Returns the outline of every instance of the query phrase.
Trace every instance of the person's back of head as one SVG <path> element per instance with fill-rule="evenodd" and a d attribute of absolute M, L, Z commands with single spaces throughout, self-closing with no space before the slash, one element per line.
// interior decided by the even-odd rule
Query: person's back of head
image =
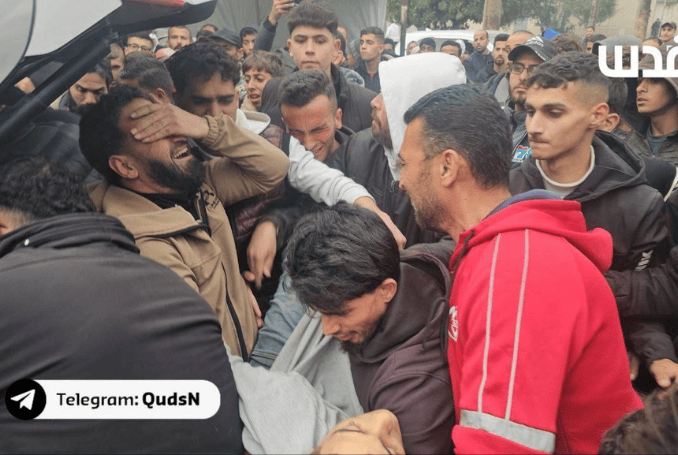
<path fill-rule="evenodd" d="M 598 453 L 602 455 L 645 454 L 659 454 L 678 453 L 678 388 L 675 384 L 667 391 L 657 390 L 645 400 L 644 408 L 626 415 L 613 427 L 604 434 Z"/>
<path fill-rule="evenodd" d="M 173 85 L 171 76 L 165 65 L 158 60 L 150 56 L 140 53 L 134 53 L 127 56 L 127 61 L 119 77 L 123 84 L 136 86 L 150 94 L 158 95 L 162 99 L 166 97 L 171 101 L 173 90 Z"/>
<path fill-rule="evenodd" d="M 406 111 L 404 118 L 407 125 L 419 118 L 423 119 L 421 139 L 426 146 L 425 159 L 430 158 L 446 150 L 451 149 L 462 155 L 467 164 L 472 177 L 480 188 L 508 187 L 512 144 L 510 123 L 506 115 L 494 97 L 478 88 L 465 85 L 455 85 L 434 91 L 424 96 Z M 480 124 L 484 125 L 482 129 L 476 127 Z"/>
<path fill-rule="evenodd" d="M 400 277 L 400 253 L 395 239 L 381 219 L 374 212 L 351 205 L 341 203 L 329 208 L 325 208 L 307 215 L 299 221 L 289 241 L 286 253 L 287 269 L 292 281 L 292 286 L 304 306 L 328 315 L 341 314 L 345 303 L 373 292 L 387 279 L 398 281 Z"/>
<path fill-rule="evenodd" d="M 583 50 L 580 44 L 580 41 L 578 37 L 574 35 L 566 33 L 562 33 L 550 39 L 555 45 L 559 53 L 570 52 L 572 51 L 577 52 L 582 52 Z"/>
<path fill-rule="evenodd" d="M 0 235 L 35 221 L 65 214 L 91 212 L 95 210 L 93 205 L 79 177 L 60 164 L 49 161 L 43 158 L 19 158 L 0 167 Z"/>
<path fill-rule="evenodd" d="M 109 93 L 101 98 L 98 103 L 90 106 L 85 111 L 80 121 L 80 135 L 79 142 L 82 153 L 93 168 L 110 182 L 116 184 L 120 182 L 120 176 L 109 166 L 109 158 L 120 152 L 125 140 L 119 126 L 121 110 L 135 99 L 148 99 L 147 95 L 140 89 L 123 85 L 115 88 Z"/>
<path fill-rule="evenodd" d="M 197 82 L 207 82 L 216 74 L 220 75 L 223 81 L 232 81 L 235 87 L 240 79 L 240 70 L 237 62 L 219 45 L 208 41 L 204 41 L 179 49 L 166 63 L 179 99 L 191 85 Z"/>
<path fill-rule="evenodd" d="M 338 25 L 338 17 L 335 12 L 322 2 L 311 0 L 306 0 L 293 8 L 290 12 L 288 20 L 288 28 L 290 35 L 298 26 L 304 26 L 319 29 L 327 29 L 333 36 L 336 34 Z"/>

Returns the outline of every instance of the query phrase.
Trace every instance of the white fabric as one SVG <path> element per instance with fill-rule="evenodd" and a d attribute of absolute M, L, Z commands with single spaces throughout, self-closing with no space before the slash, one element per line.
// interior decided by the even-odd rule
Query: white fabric
<path fill-rule="evenodd" d="M 587 179 L 592 172 L 595 166 L 595 152 L 593 146 L 591 146 L 590 165 L 586 173 L 577 181 L 570 183 L 561 183 L 549 178 L 543 170 L 539 160 L 535 160 L 535 163 L 542 177 L 544 185 L 546 190 L 556 194 L 562 199 L 571 193 L 578 186 Z"/>
<path fill-rule="evenodd" d="M 372 197 L 365 188 L 344 175 L 341 171 L 329 167 L 321 161 L 316 160 L 312 152 L 308 151 L 297 139 L 291 137 L 289 149 L 290 166 L 288 176 L 291 186 L 301 192 L 309 195 L 317 202 L 322 202 L 330 206 L 342 201 L 352 204 L 360 197 Z M 250 130 L 260 135 L 270 123 L 268 115 L 259 112 L 243 111 L 239 109 L 236 115 L 236 125 Z"/>
<path fill-rule="evenodd" d="M 423 96 L 435 90 L 453 85 L 466 84 L 466 77 L 465 70 L 460 59 L 455 56 L 442 53 L 435 52 L 412 55 L 381 62 L 379 66 L 380 81 L 394 150 L 384 150 L 394 179 L 399 181 L 400 165 L 398 157 L 404 137 L 406 126 L 403 116 L 410 107 Z"/>

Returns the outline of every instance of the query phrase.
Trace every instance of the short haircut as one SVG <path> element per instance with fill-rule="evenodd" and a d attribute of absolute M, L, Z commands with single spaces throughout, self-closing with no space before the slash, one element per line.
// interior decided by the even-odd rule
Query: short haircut
<path fill-rule="evenodd" d="M 395 42 L 395 41 L 390 38 L 385 38 L 384 40 L 384 44 L 386 45 L 390 44 L 391 45 L 395 48 L 396 43 Z"/>
<path fill-rule="evenodd" d="M 192 38 L 192 34 L 190 30 L 187 26 L 183 25 L 176 25 L 174 26 L 170 26 L 168 29 L 168 39 L 171 34 L 172 29 L 175 28 L 180 29 L 184 29 L 188 31 L 189 33 L 189 38 Z"/>
<path fill-rule="evenodd" d="M 446 40 L 441 44 L 440 49 L 442 50 L 443 47 L 448 46 L 453 46 L 457 48 L 458 48 L 460 58 L 463 53 L 463 50 L 461 46 L 457 41 L 453 40 Z"/>
<path fill-rule="evenodd" d="M 607 94 L 609 83 L 607 77 L 603 75 L 599 67 L 597 55 L 570 52 L 569 53 L 561 54 L 550 60 L 545 62 L 536 68 L 534 74 L 526 81 L 526 86 L 530 87 L 535 84 L 542 88 L 557 88 L 570 82 L 580 82 L 588 86 L 597 87 L 605 91 L 603 100 L 607 100 L 609 95 Z"/>
<path fill-rule="evenodd" d="M 655 37 L 648 37 L 643 40 L 643 42 L 648 41 L 653 41 L 659 46 L 663 45 L 662 44 L 661 40 L 659 38 Z"/>
<path fill-rule="evenodd" d="M 298 107 L 303 107 L 307 105 L 319 95 L 324 95 L 328 97 L 335 109 L 337 105 L 336 90 L 324 71 L 317 69 L 311 69 L 313 70 L 299 71 L 287 75 L 281 82 L 278 93 L 278 100 L 280 106 L 286 105 Z"/>
<path fill-rule="evenodd" d="M 282 77 L 284 76 L 284 70 L 283 63 L 280 57 L 276 53 L 257 50 L 252 53 L 251 55 L 246 58 L 242 65 L 242 69 L 243 73 L 253 69 L 262 72 L 266 72 L 275 78 Z"/>
<path fill-rule="evenodd" d="M 205 39 L 215 34 L 210 30 L 201 30 L 196 33 L 196 39 L 198 40 Z"/>
<path fill-rule="evenodd" d="M 386 279 L 391 278 L 398 282 L 400 275 L 400 255 L 396 241 L 384 222 L 372 211 L 344 203 L 339 203 L 332 207 L 321 209 L 302 218 L 297 224 L 288 244 L 286 253 L 287 269 L 292 282 L 292 287 L 303 305 L 324 314 L 342 314 L 345 303 L 375 291 Z"/>
<path fill-rule="evenodd" d="M 643 408 L 625 415 L 610 429 L 603 436 L 598 454 L 661 454 L 678 452 L 678 389 L 675 384 L 666 391 L 657 390 L 644 400 Z"/>
<path fill-rule="evenodd" d="M 447 149 L 452 149 L 461 154 L 468 164 L 472 176 L 482 188 L 491 188 L 499 186 L 508 186 L 512 145 L 510 121 L 493 95 L 476 87 L 465 85 L 456 85 L 434 91 L 421 98 L 405 113 L 404 120 L 408 124 L 417 118 L 423 118 L 422 139 L 427 159 L 435 156 Z M 477 128 L 482 124 L 484 128 Z"/>
<path fill-rule="evenodd" d="M 339 39 L 340 41 L 340 49 L 344 55 L 345 57 L 346 55 L 346 40 L 343 34 L 337 31 L 337 33 L 335 35 L 335 39 Z"/>
<path fill-rule="evenodd" d="M 106 58 L 106 59 L 102 60 L 95 65 L 93 69 L 87 72 L 88 74 L 93 73 L 98 74 L 104 81 L 107 88 L 110 87 L 113 80 L 112 70 L 111 68 L 110 59 Z"/>
<path fill-rule="evenodd" d="M 436 50 L 436 43 L 434 39 L 429 37 L 427 37 L 420 40 L 419 45 L 420 49 L 423 45 L 427 45 L 431 46 L 434 51 Z"/>
<path fill-rule="evenodd" d="M 133 37 L 149 41 L 151 45 L 151 48 L 153 48 L 154 41 L 153 40 L 148 33 L 142 32 L 136 32 L 138 33 L 133 33 L 128 35 L 124 37 L 124 45 L 125 47 L 128 43 L 128 38 Z"/>
<path fill-rule="evenodd" d="M 523 35 L 529 37 L 529 38 L 537 36 L 535 34 L 527 30 L 517 30 L 519 31 L 515 31 L 508 36 L 510 36 Z"/>
<path fill-rule="evenodd" d="M 139 87 L 144 89 L 150 92 L 154 92 L 157 88 L 161 88 L 170 96 L 172 96 L 173 90 L 173 86 L 172 79 L 169 72 L 163 63 L 151 56 L 146 55 L 142 53 L 132 53 L 127 58 L 126 63 L 121 71 L 119 76 L 121 80 L 136 80 Z"/>
<path fill-rule="evenodd" d="M 474 31 L 474 36 L 476 32 L 484 32 L 486 36 L 486 37 L 489 41 L 489 33 L 485 30 L 478 30 Z"/>
<path fill-rule="evenodd" d="M 240 77 L 240 69 L 237 62 L 219 45 L 210 41 L 202 41 L 181 48 L 170 57 L 166 63 L 176 89 L 179 95 L 183 94 L 187 87 L 197 82 L 208 82 L 214 74 L 220 74 L 223 81 L 232 81 L 234 86 L 238 84 Z"/>
<path fill-rule="evenodd" d="M 382 44 L 384 43 L 384 33 L 382 29 L 378 27 L 374 26 L 369 26 L 371 27 L 365 27 L 367 28 L 361 30 L 360 34 L 361 38 L 363 35 L 372 34 L 376 37 L 378 41 Z"/>
<path fill-rule="evenodd" d="M 98 103 L 87 106 L 80 121 L 80 132 L 79 143 L 82 153 L 93 168 L 101 174 L 111 183 L 119 183 L 119 176 L 110 167 L 108 162 L 110 157 L 119 153 L 124 140 L 123 134 L 119 127 L 121 110 L 135 99 L 148 99 L 144 92 L 137 88 L 120 85 L 113 89 L 107 94 L 102 96 Z"/>
<path fill-rule="evenodd" d="M 609 112 L 621 115 L 623 114 L 628 94 L 628 88 L 624 78 L 613 78 L 608 78 L 608 98 L 607 103 L 609 107 Z"/>
<path fill-rule="evenodd" d="M 203 27 L 202 25 L 201 29 L 208 26 L 214 28 L 215 32 L 219 31 L 219 29 L 216 25 L 207 23 L 208 24 L 203 24 Z"/>
<path fill-rule="evenodd" d="M 583 50 L 580 44 L 580 40 L 577 36 L 570 34 L 562 33 L 550 39 L 550 40 L 556 47 L 559 53 L 568 52 L 582 52 Z"/>
<path fill-rule="evenodd" d="M 590 29 L 589 28 L 593 30 L 594 31 L 595 31 L 595 27 L 594 25 L 590 25 L 586 27 L 586 29 Z"/>
<path fill-rule="evenodd" d="M 495 46 L 497 42 L 503 42 L 507 41 L 510 35 L 505 33 L 503 33 L 496 35 L 493 43 Z"/>
<path fill-rule="evenodd" d="M 22 157 L 0 166 L 0 210 L 5 210 L 13 213 L 21 225 L 27 224 L 36 220 L 48 218 L 59 215 L 95 211 L 92 201 L 82 183 L 82 178 L 67 169 L 65 165 L 49 161 L 42 157 Z"/>
<path fill-rule="evenodd" d="M 306 0 L 292 9 L 289 15 L 288 22 L 288 30 L 291 35 L 297 26 L 306 26 L 318 29 L 327 29 L 334 37 L 336 33 L 338 25 L 338 18 L 335 12 L 323 3 L 318 1 L 310 1 Z"/>
<path fill-rule="evenodd" d="M 254 27 L 250 26 L 246 26 L 240 30 L 239 35 L 241 39 L 246 36 L 255 34 L 254 35 L 258 34 L 258 32 Z"/>

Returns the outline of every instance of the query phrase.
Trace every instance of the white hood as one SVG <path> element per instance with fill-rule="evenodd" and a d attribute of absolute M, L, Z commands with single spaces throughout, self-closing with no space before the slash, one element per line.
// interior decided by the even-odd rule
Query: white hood
<path fill-rule="evenodd" d="M 261 134 L 270 124 L 270 118 L 267 114 L 258 112 L 244 111 L 238 108 L 236 115 L 236 119 L 235 123 L 238 127 L 245 128 L 257 134 Z"/>
<path fill-rule="evenodd" d="M 437 52 L 432 52 L 391 59 L 380 63 L 379 68 L 381 87 L 393 145 L 393 150 L 385 150 L 391 171 L 395 180 L 399 180 L 400 166 L 397 157 L 404 138 L 406 126 L 403 118 L 406 111 L 423 96 L 435 90 L 453 85 L 466 84 L 466 75 L 461 60 L 455 56 Z"/>

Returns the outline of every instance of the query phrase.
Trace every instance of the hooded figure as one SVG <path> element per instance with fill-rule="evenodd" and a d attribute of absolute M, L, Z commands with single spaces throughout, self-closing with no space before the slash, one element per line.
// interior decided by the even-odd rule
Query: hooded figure
<path fill-rule="evenodd" d="M 394 180 L 399 180 L 399 169 L 398 154 L 403 141 L 406 128 L 404 114 L 408 108 L 423 96 L 439 88 L 466 83 L 466 75 L 465 70 L 460 59 L 451 55 L 440 53 L 423 53 L 379 63 L 379 70 L 383 96 L 393 149 L 384 149 Z M 428 70 L 422 72 L 423 67 Z"/>

